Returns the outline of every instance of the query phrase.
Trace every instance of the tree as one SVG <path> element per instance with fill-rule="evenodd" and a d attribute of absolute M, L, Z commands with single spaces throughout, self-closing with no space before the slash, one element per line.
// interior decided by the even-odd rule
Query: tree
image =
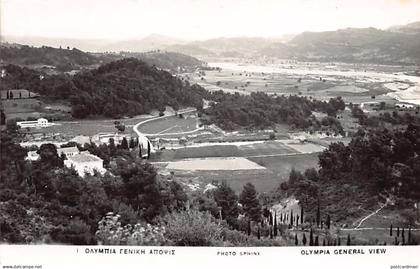
<path fill-rule="evenodd" d="M 274 222 L 274 228 L 273 226 L 274 232 L 274 237 L 277 237 L 278 233 L 277 218 L 276 212 L 275 211 Z"/>
<path fill-rule="evenodd" d="M 147 141 L 147 159 L 151 158 L 150 157 L 151 151 L 151 146 L 149 141 Z"/>
<path fill-rule="evenodd" d="M 348 234 L 347 239 L 347 246 L 350 246 L 351 245 L 351 241 L 350 234 Z"/>
<path fill-rule="evenodd" d="M 327 228 L 329 231 L 331 222 L 330 216 L 328 213 L 326 221 Z"/>
<path fill-rule="evenodd" d="M 305 233 L 303 233 L 302 243 L 305 247 L 307 242 L 307 241 Z"/>
<path fill-rule="evenodd" d="M 318 199 L 318 204 L 316 218 L 316 222 L 318 228 L 320 224 L 320 204 Z"/>
<path fill-rule="evenodd" d="M 315 238 L 314 245 L 315 246 L 319 246 L 319 239 L 318 234 Z"/>
<path fill-rule="evenodd" d="M 314 244 L 313 231 L 311 227 L 310 232 L 309 246 L 313 246 Z"/>
<path fill-rule="evenodd" d="M 251 221 L 252 220 L 248 219 L 247 226 L 247 235 L 250 236 L 252 231 L 251 228 Z"/>
<path fill-rule="evenodd" d="M 398 226 L 397 228 L 397 237 L 401 236 L 400 235 L 400 230 Z"/>
<path fill-rule="evenodd" d="M 405 232 L 403 227 L 401 234 L 402 236 L 402 244 L 405 245 Z"/>
<path fill-rule="evenodd" d="M 304 220 L 304 213 L 303 206 L 301 203 L 301 217 L 300 215 L 301 224 L 303 224 Z"/>
<path fill-rule="evenodd" d="M 411 229 L 411 225 L 409 228 L 408 234 L 407 245 L 411 245 L 412 243 L 412 238 Z"/>
<path fill-rule="evenodd" d="M 290 224 L 293 228 L 294 221 L 293 223 L 293 210 L 291 210 L 290 217 Z"/>
<path fill-rule="evenodd" d="M 120 147 L 125 150 L 128 150 L 129 148 L 128 143 L 126 137 L 122 137 L 124 138 L 122 139 Z"/>
<path fill-rule="evenodd" d="M 298 246 L 298 240 L 297 233 L 295 233 L 295 245 Z"/>
<path fill-rule="evenodd" d="M 135 143 L 135 139 L 134 141 L 133 137 L 130 137 L 129 143 L 129 147 L 130 149 L 134 149 L 136 145 Z"/>
<path fill-rule="evenodd" d="M 226 220 L 229 225 L 236 227 L 237 225 L 237 220 L 239 213 L 238 202 L 238 198 L 234 191 L 229 187 L 224 180 L 221 185 L 216 189 L 214 191 L 213 196 L 214 194 L 214 199 L 219 207 L 221 207 L 222 219 Z"/>
<path fill-rule="evenodd" d="M 391 223 L 390 228 L 390 235 L 392 238 L 393 234 L 393 228 Z"/>
<path fill-rule="evenodd" d="M 242 204 L 245 215 L 251 219 L 252 220 L 257 222 L 261 220 L 261 206 L 257 196 L 257 193 L 253 184 L 249 183 L 248 183 L 243 186 L 243 188 L 242 192 L 239 197 L 239 202 Z"/>
<path fill-rule="evenodd" d="M 1 108 L 0 113 L 0 125 L 5 125 L 6 123 L 6 116 L 3 110 Z"/>
<path fill-rule="evenodd" d="M 56 145 L 49 143 L 46 144 L 42 144 L 40 148 L 37 152 L 38 153 L 40 157 L 39 162 L 46 165 L 54 167 L 63 167 L 63 160 L 58 155 Z"/>

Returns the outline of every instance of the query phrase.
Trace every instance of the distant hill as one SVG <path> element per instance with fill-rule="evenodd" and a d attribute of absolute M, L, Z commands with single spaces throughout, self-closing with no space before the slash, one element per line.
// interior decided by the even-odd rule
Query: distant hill
<path fill-rule="evenodd" d="M 71 49 L 57 48 L 48 47 L 44 46 L 39 48 L 24 45 L 4 43 L 0 45 L 0 60 L 2 64 L 11 64 L 28 67 L 39 70 L 43 70 L 47 69 L 52 70 L 56 73 L 74 70 L 89 69 L 97 67 L 102 63 L 106 63 L 125 58 L 134 57 L 142 60 L 151 65 L 159 68 L 176 72 L 179 71 L 194 70 L 207 64 L 193 57 L 179 53 L 155 51 L 143 53 L 122 52 L 120 53 L 90 53 L 84 52 L 75 48 Z"/>
<path fill-rule="evenodd" d="M 272 45 L 261 50 L 260 53 L 269 57 L 292 58 L 308 61 L 326 61 L 359 62 L 389 64 L 420 64 L 420 33 L 410 33 L 390 31 L 386 31 L 373 28 L 348 28 L 342 30 L 323 32 L 305 32 L 295 37 L 285 45 L 281 44 Z"/>
<path fill-rule="evenodd" d="M 37 67 L 48 66 L 52 68 L 56 68 L 60 71 L 67 71 L 100 64 L 102 60 L 90 54 L 77 49 L 57 48 L 48 47 L 44 46 L 39 48 L 23 45 L 2 43 L 0 46 L 0 60 L 2 64 L 11 64 Z"/>
<path fill-rule="evenodd" d="M 169 46 L 174 45 L 183 44 L 187 41 L 157 34 L 153 34 L 146 37 L 140 39 L 126 40 L 121 41 L 109 44 L 100 48 L 100 51 L 117 52 L 123 51 L 136 52 L 144 52 L 152 50 L 162 50 Z"/>
<path fill-rule="evenodd" d="M 177 109 L 184 106 L 191 106 L 199 108 L 203 105 L 202 97 L 205 90 L 197 85 L 192 85 L 175 77 L 170 73 L 151 66 L 140 60 L 133 58 L 127 58 L 102 65 L 95 69 L 82 71 L 73 76 L 62 74 L 50 76 L 31 69 L 12 65 L 5 65 L 6 77 L 2 79 L 0 88 L 9 89 L 15 85 L 40 94 L 42 98 L 70 103 L 72 107 L 72 115 L 77 118 L 82 118 L 92 116 L 119 117 L 148 113 L 153 109 L 164 110 L 167 105 Z"/>
<path fill-rule="evenodd" d="M 158 51 L 150 51 L 152 52 L 140 53 L 132 53 L 128 52 L 120 53 L 119 55 L 124 57 L 134 57 L 143 61 L 152 66 L 156 66 L 156 67 L 174 72 L 185 71 L 193 71 L 199 68 L 207 65 L 208 64 L 195 58 L 181 53 L 174 52 Z"/>
<path fill-rule="evenodd" d="M 388 27 L 388 31 L 396 32 L 409 33 L 420 33 L 420 21 L 416 22 L 415 22 L 404 25 L 393 26 L 389 28 Z"/>

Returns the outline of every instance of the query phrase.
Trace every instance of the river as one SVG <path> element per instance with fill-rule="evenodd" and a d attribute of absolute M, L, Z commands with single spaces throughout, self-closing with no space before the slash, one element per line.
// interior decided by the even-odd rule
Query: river
<path fill-rule="evenodd" d="M 323 69 L 321 64 L 317 65 L 305 66 L 297 64 L 292 67 L 294 68 L 287 68 L 283 65 L 257 65 L 237 63 L 227 62 L 212 62 L 207 64 L 211 67 L 219 67 L 225 70 L 229 70 L 237 72 L 262 73 L 269 74 L 280 74 L 302 76 L 313 76 L 332 77 L 351 78 L 363 83 L 376 82 L 387 83 L 391 83 L 406 84 L 405 90 L 400 87 L 386 87 L 393 91 L 387 94 L 387 95 L 399 101 L 413 104 L 420 105 L 420 77 L 407 75 L 401 72 L 397 73 L 389 73 L 376 71 L 351 69 L 340 70 L 339 66 L 335 69 L 331 68 L 331 67 Z"/>

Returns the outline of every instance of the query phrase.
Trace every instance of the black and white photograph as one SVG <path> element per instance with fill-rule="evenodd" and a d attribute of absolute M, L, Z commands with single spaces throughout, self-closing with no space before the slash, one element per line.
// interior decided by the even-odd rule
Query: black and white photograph
<path fill-rule="evenodd" d="M 256 257 L 266 251 L 294 251 L 302 258 L 308 255 L 343 254 L 358 255 L 367 245 L 378 255 L 391 250 L 413 252 L 420 243 L 420 1 L 412 0 L 46 0 L 0 0 L 0 89 L 1 93 L 0 214 L 0 245 L 4 251 L 14 247 L 73 247 L 84 255 L 112 250 L 135 252 L 136 247 L 154 247 L 163 253 L 195 247 L 214 250 L 214 257 L 228 255 L 237 247 Z M 1 268 L 26 268 L 16 260 L 10 262 L 0 253 Z M 388 262 L 384 268 L 419 268 L 412 260 L 406 264 Z M 31 268 L 50 268 L 33 264 Z"/>

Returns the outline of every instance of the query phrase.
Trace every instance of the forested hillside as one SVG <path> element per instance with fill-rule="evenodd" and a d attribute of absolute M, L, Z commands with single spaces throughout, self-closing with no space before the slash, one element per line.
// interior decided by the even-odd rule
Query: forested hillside
<path fill-rule="evenodd" d="M 290 125 L 291 127 L 313 131 L 324 129 L 338 134 L 343 132 L 341 124 L 335 117 L 337 111 L 344 109 L 345 105 L 341 98 L 333 98 L 328 102 L 324 102 L 315 100 L 311 100 L 305 97 L 295 96 L 270 96 L 261 92 L 249 95 L 229 94 L 225 94 L 221 92 L 217 92 L 206 98 L 214 101 L 206 112 L 207 117 L 201 121 L 209 124 L 214 123 L 226 130 L 235 130 L 239 128 L 256 129 L 273 128 L 277 124 L 281 123 Z M 319 111 L 328 114 L 325 118 L 319 121 L 312 115 L 312 111 Z"/>
<path fill-rule="evenodd" d="M 420 125 L 408 125 L 404 131 L 397 130 L 393 131 L 385 130 L 359 131 L 348 146 L 341 143 L 331 144 L 319 157 L 320 170 L 310 169 L 302 173 L 294 171 L 290 174 L 289 182 L 281 184 L 279 192 L 288 195 L 295 195 L 311 216 L 315 217 L 319 205 L 324 215 L 329 214 L 334 221 L 344 221 L 345 219 L 359 216 L 363 210 L 371 210 L 378 207 L 378 202 L 385 202 L 386 198 L 390 199 L 398 209 L 406 209 L 406 217 L 413 225 L 416 219 L 414 205 L 420 201 L 419 189 L 420 185 Z"/>
<path fill-rule="evenodd" d="M 33 70 L 12 65 L 5 66 L 7 76 L 2 79 L 2 88 L 6 89 L 16 87 L 28 89 L 39 94 L 45 98 L 61 101 L 71 102 L 72 110 L 73 117 L 80 118 L 92 116 L 120 117 L 148 113 L 153 109 L 164 110 L 167 105 L 177 109 L 181 106 L 193 106 L 201 109 L 203 102 L 201 97 L 204 89 L 196 85 L 190 85 L 186 82 L 174 77 L 169 73 L 150 66 L 142 61 L 133 58 L 129 58 L 103 65 L 96 69 L 81 72 L 74 76 L 62 75 L 56 75 L 48 76 Z"/>
<path fill-rule="evenodd" d="M 56 67 L 59 71 L 68 71 L 88 66 L 99 64 L 101 63 L 101 59 L 90 54 L 74 48 L 55 48 L 44 46 L 39 48 L 22 45 L 13 44 L 13 45 L 2 44 L 0 47 L 0 59 L 3 64 L 26 65 L 47 65 L 52 67 Z"/>

